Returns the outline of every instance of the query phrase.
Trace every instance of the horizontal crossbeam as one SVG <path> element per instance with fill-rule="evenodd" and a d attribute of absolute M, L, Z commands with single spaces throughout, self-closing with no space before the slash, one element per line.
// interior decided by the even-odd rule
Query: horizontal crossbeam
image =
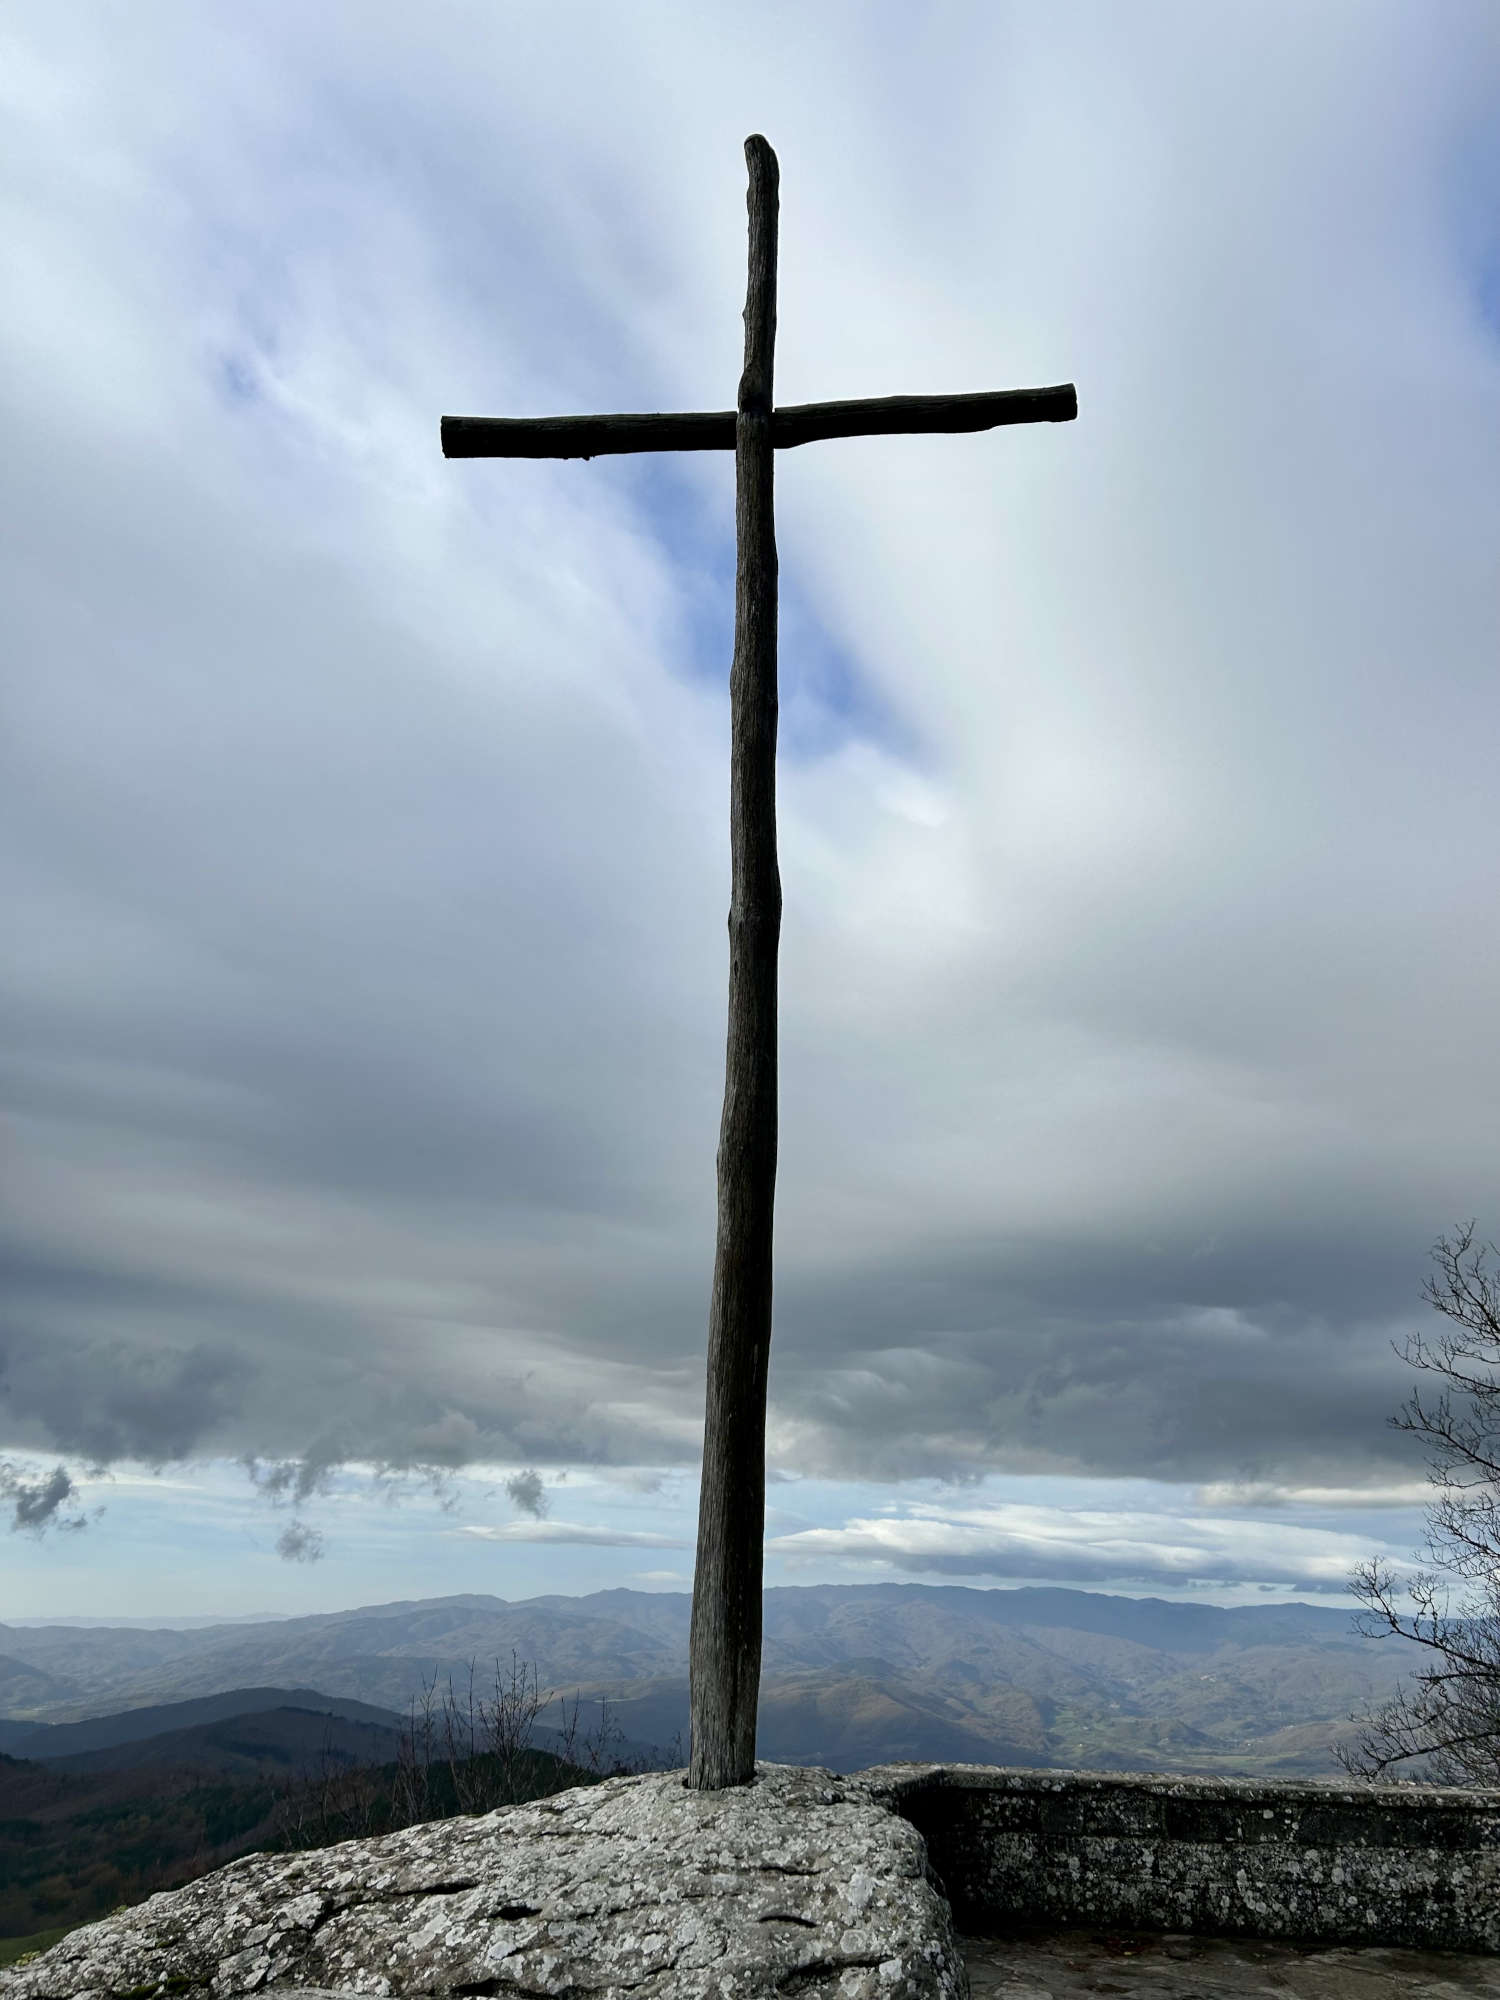
<path fill-rule="evenodd" d="M 534 418 L 442 417 L 441 446 L 446 458 L 582 458 L 632 452 L 734 449 L 736 412 L 628 414 Z M 1070 421 L 1077 417 L 1077 392 L 1071 383 L 1044 388 L 945 396 L 899 396 L 779 407 L 772 414 L 772 445 L 783 450 L 818 440 L 859 436 L 970 432 L 1011 424 Z"/>

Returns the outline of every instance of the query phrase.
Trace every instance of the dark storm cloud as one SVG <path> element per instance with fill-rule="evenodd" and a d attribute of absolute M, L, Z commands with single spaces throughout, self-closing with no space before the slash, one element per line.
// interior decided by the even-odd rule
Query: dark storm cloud
<path fill-rule="evenodd" d="M 336 1467 L 526 1466 L 510 1497 L 537 1513 L 542 1469 L 691 1463 L 697 1450 L 723 1046 L 729 467 L 447 467 L 434 443 L 441 410 L 714 405 L 732 397 L 742 275 L 740 139 L 763 124 L 784 156 L 783 394 L 790 398 L 1079 377 L 1081 422 L 1034 436 L 828 447 L 780 474 L 784 563 L 813 667 L 787 630 L 787 712 L 828 686 L 783 742 L 783 1101 L 772 1457 L 778 1467 L 884 1480 L 1012 1468 L 1307 1486 L 1409 1477 L 1412 1454 L 1384 1423 L 1408 1387 L 1388 1342 L 1418 1323 L 1427 1245 L 1493 1188 L 1500 963 L 1489 930 L 1500 360 L 1474 288 L 1496 245 L 1486 207 L 1454 192 L 1497 70 L 1494 24 L 1466 14 L 1449 39 L 1397 9 L 1389 40 L 1274 11 L 1180 43 L 1190 13 L 967 16 L 962 76 L 892 8 L 854 42 L 803 14 L 777 17 L 796 62 L 770 61 L 719 11 L 644 7 L 634 28 L 596 20 L 567 91 L 539 89 L 570 45 L 569 9 L 516 9 L 504 50 L 473 41 L 468 11 L 269 7 L 238 25 L 232 53 L 186 9 L 127 48 L 87 9 L 22 8 L 9 123 L 1 564 L 11 656 L 0 829 L 7 935 L 0 1087 L 11 1121 L 0 1444 L 80 1463 L 241 1456 L 275 1503 L 311 1508 Z M 30 1525 L 67 1514 L 67 1469 L 20 1474 Z M 897 81 L 913 110 L 895 143 L 881 109 Z M 314 1556 L 317 1531 L 295 1515 L 283 1553 Z"/>
<path fill-rule="evenodd" d="M 1168 1216 L 1157 1241 L 1091 1241 L 1081 1225 L 1062 1250 L 1057 1242 L 949 1247 L 941 1263 L 891 1258 L 816 1285 L 782 1285 L 772 1392 L 796 1428 L 809 1465 L 840 1477 L 969 1476 L 1000 1463 L 1031 1469 L 1197 1481 L 1223 1477 L 1324 1476 L 1336 1465 L 1348 1479 L 1375 1479 L 1413 1462 L 1409 1442 L 1393 1437 L 1385 1421 L 1410 1389 L 1410 1372 L 1391 1349 L 1391 1335 L 1425 1316 L 1408 1244 L 1373 1221 L 1311 1245 L 1306 1228 L 1226 1224 L 1216 1242 L 1173 1241 Z"/>
<path fill-rule="evenodd" d="M 65 1342 L 52 1349 L 43 1368 L 20 1365 L 15 1370 L 18 1406 L 43 1415 L 60 1444 L 97 1463 L 127 1456 L 160 1463 L 189 1455 L 220 1426 L 226 1413 L 242 1408 L 246 1366 L 233 1351 L 198 1341 L 186 1351 L 115 1338 L 71 1350 Z M 98 1371 L 98 1395 L 80 1390 L 77 1369 Z"/>
<path fill-rule="evenodd" d="M 293 1521 L 280 1534 L 277 1541 L 277 1552 L 284 1560 L 298 1562 L 314 1562 L 321 1559 L 324 1544 L 321 1532 L 301 1521 Z"/>
<path fill-rule="evenodd" d="M 0 1458 L 0 1499 L 12 1506 L 12 1529 L 40 1533 L 49 1527 L 77 1529 L 85 1525 L 85 1517 L 76 1510 L 78 1497 L 76 1485 L 65 1466 L 57 1465 L 44 1477 L 30 1481 L 14 1463 Z"/>
<path fill-rule="evenodd" d="M 505 1490 L 512 1503 L 521 1511 L 540 1521 L 547 1514 L 547 1501 L 541 1477 L 534 1469 L 529 1468 L 505 1481 Z"/>

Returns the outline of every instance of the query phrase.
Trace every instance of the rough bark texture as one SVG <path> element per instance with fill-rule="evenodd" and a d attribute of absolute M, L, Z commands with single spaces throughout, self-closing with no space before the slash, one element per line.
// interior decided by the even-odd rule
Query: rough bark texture
<path fill-rule="evenodd" d="M 772 1322 L 772 1240 L 777 1141 L 777 963 L 781 909 L 775 818 L 777 587 L 771 426 L 777 256 L 778 170 L 774 153 L 762 137 L 748 141 L 749 274 L 745 315 L 745 364 L 738 395 L 736 625 L 731 681 L 731 850 L 730 961 L 725 1091 L 718 1156 L 717 1240 L 710 1308 L 704 1448 L 690 1645 L 691 1741 L 688 1784 L 697 1790 L 749 1784 L 755 1777 L 755 1733 L 760 1671 L 767 1375 Z"/>
<path fill-rule="evenodd" d="M 708 413 L 632 413 L 525 418 L 443 416 L 440 431 L 443 454 L 448 458 L 582 458 L 642 451 L 734 449 L 736 414 L 733 410 Z"/>
<path fill-rule="evenodd" d="M 685 1788 L 680 1772 L 614 1780 L 481 1817 L 448 1820 L 294 1856 L 250 1855 L 196 1882 L 75 1932 L 31 1964 L 0 1974 L 3 2000 L 236 2000 L 251 1994 L 348 1996 L 511 1996 L 520 2000 L 920 2000 L 968 2000 L 963 1965 L 946 1903 L 928 1874 L 921 1837 L 859 1784 L 824 1771 L 762 1765 L 755 1788 L 701 1796 Z"/>
<path fill-rule="evenodd" d="M 447 457 L 563 458 L 648 450 L 735 448 L 737 552 L 735 643 L 732 670 L 730 975 L 725 1090 L 718 1157 L 717 1237 L 710 1309 L 704 1449 L 690 1651 L 691 1715 L 690 1788 L 709 1789 L 753 1783 L 760 1664 L 765 1419 L 772 1316 L 772 1241 L 777 1142 L 777 968 L 781 907 L 775 824 L 775 762 L 777 727 L 777 568 L 773 500 L 774 453 L 822 438 L 982 430 L 1002 424 L 1070 420 L 1078 413 L 1073 386 L 952 396 L 895 397 L 773 408 L 779 172 L 772 148 L 758 134 L 747 140 L 749 243 L 744 365 L 735 412 L 583 416 L 531 419 L 442 418 L 442 446 Z"/>
<path fill-rule="evenodd" d="M 732 449 L 737 447 L 737 412 L 635 413 L 537 418 L 481 418 L 444 416 L 441 421 L 442 449 L 447 458 L 579 458 L 644 451 Z M 1003 425 L 1074 420 L 1077 414 L 1076 390 L 1070 383 L 1042 388 L 952 395 L 894 396 L 787 406 L 772 410 L 771 437 L 775 449 L 787 449 L 818 440 L 859 436 L 978 431 Z"/>
<path fill-rule="evenodd" d="M 1075 385 L 1064 384 L 1043 388 L 948 395 L 896 396 L 786 406 L 774 412 L 772 430 L 774 447 L 784 449 L 815 441 L 860 436 L 973 432 L 1005 425 L 1070 421 L 1078 416 Z"/>

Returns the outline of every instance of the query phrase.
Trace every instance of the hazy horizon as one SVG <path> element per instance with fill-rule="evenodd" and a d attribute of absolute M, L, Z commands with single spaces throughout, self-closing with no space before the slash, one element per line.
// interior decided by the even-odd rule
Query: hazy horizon
<path fill-rule="evenodd" d="M 18 1629 L 130 1629 L 193 1630 L 222 1626 L 288 1622 L 311 1616 L 336 1616 L 470 1600 L 497 1602 L 513 1608 L 558 1598 L 586 1599 L 625 1589 L 639 1594 L 691 1596 L 691 1591 L 667 1585 L 643 1586 L 614 1585 L 587 1592 L 542 1592 L 526 1598 L 507 1598 L 496 1592 L 447 1593 L 322 1607 L 319 1611 L 239 1613 L 216 1617 L 211 1614 L 107 1617 L 62 1615 L 0 1618 L 0 1625 Z M 1166 1596 L 1152 1591 L 1090 1590 L 1070 1585 L 923 1584 L 909 1579 L 889 1577 L 820 1585 L 773 1585 L 770 1590 L 807 1588 L 849 1590 L 888 1588 L 911 1590 L 955 1588 L 987 1594 L 1062 1591 L 1075 1596 L 1091 1596 L 1175 1607 L 1199 1604 L 1211 1609 L 1272 1609 L 1292 1603 L 1306 1604 L 1306 1608 L 1334 1614 L 1340 1607 L 1299 1598 L 1258 1596 L 1248 1603 L 1223 1604 L 1201 1593 Z"/>

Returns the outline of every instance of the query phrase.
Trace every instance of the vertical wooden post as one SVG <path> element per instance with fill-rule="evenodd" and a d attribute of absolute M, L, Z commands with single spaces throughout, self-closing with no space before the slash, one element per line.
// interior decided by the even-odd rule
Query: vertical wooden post
<path fill-rule="evenodd" d="M 1078 414 L 1074 386 L 970 395 L 887 397 L 773 409 L 779 173 L 775 154 L 762 136 L 747 139 L 749 246 L 744 365 L 735 412 L 515 418 L 442 418 L 443 452 L 452 457 L 586 458 L 598 453 L 735 448 L 737 557 L 735 636 L 731 679 L 731 846 L 730 963 L 725 1088 L 717 1165 L 717 1236 L 710 1309 L 704 1447 L 690 1644 L 691 1740 L 688 1785 L 705 1790 L 753 1782 L 761 1654 L 766 1400 L 772 1317 L 772 1249 L 777 1140 L 777 978 L 781 893 L 776 851 L 777 571 L 773 500 L 774 451 L 822 438 L 986 429 L 999 424 L 1070 420 Z"/>
<path fill-rule="evenodd" d="M 779 172 L 775 155 L 763 136 L 747 139 L 749 234 L 744 371 L 740 380 L 736 422 L 736 613 L 731 682 L 731 848 L 730 961 L 725 1090 L 717 1164 L 717 1238 L 710 1308 L 705 1428 L 690 1646 L 691 1732 L 688 1786 L 706 1790 L 753 1782 L 761 1651 L 767 1373 L 772 1321 L 772 1242 L 777 1140 L 777 968 L 781 907 L 775 819 L 778 571 L 774 529 L 772 427 Z"/>

